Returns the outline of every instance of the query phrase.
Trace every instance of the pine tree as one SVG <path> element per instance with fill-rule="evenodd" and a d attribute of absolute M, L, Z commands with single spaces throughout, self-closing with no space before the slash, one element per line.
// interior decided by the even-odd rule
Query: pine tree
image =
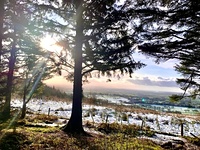
<path fill-rule="evenodd" d="M 73 90 L 73 96 L 72 113 L 69 121 L 63 129 L 65 132 L 76 133 L 84 133 L 82 125 L 82 81 L 83 76 L 87 76 L 93 71 L 99 71 L 104 74 L 110 75 L 112 71 L 119 71 L 122 73 L 129 73 L 130 75 L 137 69 L 144 65 L 140 62 L 136 62 L 132 57 L 134 50 L 132 47 L 135 43 L 134 39 L 130 37 L 128 25 L 129 17 L 126 13 L 126 9 L 120 6 L 114 5 L 115 1 L 106 1 L 102 0 L 94 1 L 83 1 L 63 1 L 63 6 L 68 10 L 64 10 L 66 15 L 58 12 L 59 4 L 58 2 L 58 8 L 52 8 L 53 5 L 41 5 L 46 8 L 48 11 L 53 10 L 59 15 L 63 18 L 68 19 L 67 22 L 71 19 L 75 19 L 75 24 L 74 21 L 70 21 L 68 28 L 64 28 L 65 31 L 70 29 L 75 30 L 75 37 L 73 32 L 67 32 L 66 38 L 67 39 L 60 40 L 67 42 L 63 44 L 68 45 L 68 51 L 70 48 L 72 54 L 72 58 L 74 58 L 74 64 L 72 64 L 74 70 L 71 74 L 74 83 Z M 66 32 L 62 32 L 62 34 L 66 33 Z M 72 33 L 70 37 L 69 33 Z M 50 1 L 53 3 L 54 1 Z"/>
<path fill-rule="evenodd" d="M 38 31 L 34 25 L 33 11 L 35 10 L 33 6 L 27 0 L 21 1 L 9 0 L 11 1 L 6 1 L 4 7 L 5 9 L 3 25 L 3 47 L 1 55 L 1 61 L 2 67 L 0 79 L 2 82 L 0 83 L 2 87 L 1 90 L 3 91 L 2 96 L 5 100 L 2 112 L 1 111 L 1 116 L 5 118 L 9 118 L 10 114 L 10 103 L 13 90 L 16 81 L 20 78 L 18 70 L 26 65 L 24 58 L 28 55 L 35 54 L 39 53 L 39 49 L 42 49 L 38 46 L 41 32 Z M 40 52 L 40 56 L 45 53 Z M 36 36 L 37 33 L 37 38 Z"/>
<path fill-rule="evenodd" d="M 5 101 L 4 106 L 2 112 L 2 116 L 5 118 L 9 118 L 10 116 L 10 108 L 11 96 L 13 84 L 14 74 L 14 69 L 16 60 L 16 56 L 17 46 L 16 48 L 17 40 L 17 29 L 16 18 L 17 14 L 16 5 L 15 1 L 10 1 L 9 5 L 8 3 L 9 8 L 11 8 L 10 12 L 11 14 L 10 16 L 12 21 L 14 21 L 10 24 L 11 34 L 12 34 L 10 38 L 13 40 L 10 43 L 9 51 L 10 57 L 9 55 L 8 61 L 7 68 L 8 66 L 7 73 L 7 78 L 5 92 Z M 6 11 L 5 13 L 7 13 Z"/>

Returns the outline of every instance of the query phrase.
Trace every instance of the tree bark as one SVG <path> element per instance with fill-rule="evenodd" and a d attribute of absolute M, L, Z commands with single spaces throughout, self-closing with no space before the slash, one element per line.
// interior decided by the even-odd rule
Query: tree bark
<path fill-rule="evenodd" d="M 1 61 L 2 51 L 2 50 L 3 44 L 2 46 L 3 33 L 3 29 L 4 15 L 4 8 L 5 0 L 0 0 L 0 66 L 2 66 L 1 63 L 2 59 Z M 1 67 L 0 70 L 1 72 Z"/>
<path fill-rule="evenodd" d="M 74 57 L 75 61 L 74 74 L 73 94 L 72 111 L 72 113 L 69 121 L 65 127 L 64 125 L 63 131 L 74 134 L 83 134 L 85 133 L 82 125 L 82 53 L 83 35 L 83 13 L 83 9 L 82 2 L 78 3 L 80 4 L 76 4 L 76 11 L 77 9 L 76 16 L 76 31 L 75 42 Z"/>
<path fill-rule="evenodd" d="M 21 111 L 22 111 L 21 116 L 21 117 L 19 118 L 24 119 L 26 115 L 26 100 L 27 88 L 28 87 L 24 86 L 23 97 L 23 103 Z"/>
<path fill-rule="evenodd" d="M 16 41 L 17 43 L 16 30 L 14 26 L 14 35 L 13 40 L 12 47 L 10 51 L 10 55 L 8 67 L 9 67 L 9 70 L 7 75 L 6 96 L 4 107 L 2 113 L 3 118 L 6 119 L 10 117 L 10 109 L 11 109 L 10 105 L 12 92 L 13 84 L 14 71 L 16 59 Z"/>
<path fill-rule="evenodd" d="M 5 12 L 4 8 L 5 0 L 0 0 L 0 73 L 2 73 L 3 69 L 2 61 L 3 43 L 2 44 L 3 40 L 3 29 L 4 15 L 4 10 Z M 5 93 L 1 91 L 4 90 L 1 88 L 0 91 L 1 89 L 0 93 L 1 92 L 0 95 L 0 103 L 2 102 L 3 98 L 4 95 L 5 97 Z M 3 79 L 3 75 L 0 75 L 0 81 L 4 80 Z"/>
<path fill-rule="evenodd" d="M 24 119 L 26 115 L 26 104 L 27 103 L 23 102 L 22 111 L 20 119 Z"/>
<path fill-rule="evenodd" d="M 4 105 L 3 112 L 2 112 L 4 117 L 7 118 L 11 117 L 10 116 L 10 110 L 11 106 L 10 108 L 11 97 L 13 85 L 13 76 L 15 64 L 16 58 L 16 39 L 14 39 L 13 44 L 11 51 L 11 55 L 9 61 L 9 69 L 7 77 L 7 85 L 6 96 L 6 100 Z"/>

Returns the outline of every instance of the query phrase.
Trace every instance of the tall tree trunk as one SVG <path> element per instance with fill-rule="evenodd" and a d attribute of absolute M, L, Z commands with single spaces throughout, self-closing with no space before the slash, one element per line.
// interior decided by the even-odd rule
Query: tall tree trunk
<path fill-rule="evenodd" d="M 0 0 L 0 67 L 3 66 L 1 65 L 2 59 L 1 61 L 2 53 L 2 45 L 3 33 L 3 29 L 4 15 L 4 8 L 5 0 Z M 0 72 L 1 72 L 1 68 L 0 68 Z"/>
<path fill-rule="evenodd" d="M 74 76 L 73 95 L 72 112 L 70 119 L 68 123 L 62 130 L 68 133 L 72 133 L 81 134 L 85 133 L 83 129 L 82 122 L 82 53 L 83 35 L 83 9 L 82 2 L 76 4 L 76 33 L 75 42 L 74 57 L 75 61 Z"/>
<path fill-rule="evenodd" d="M 16 44 L 17 40 L 16 35 L 16 29 L 14 29 L 14 36 L 12 46 L 12 50 L 11 48 L 10 55 L 11 53 L 9 60 L 9 70 L 7 76 L 6 97 L 4 106 L 2 114 L 5 119 L 9 118 L 10 116 L 10 110 L 11 106 L 10 108 L 11 97 L 13 85 L 14 70 L 15 66 L 16 58 Z"/>
<path fill-rule="evenodd" d="M 0 73 L 2 73 L 3 68 L 2 61 L 2 55 L 3 49 L 2 51 L 3 46 L 3 42 L 2 44 L 3 38 L 3 29 L 4 15 L 4 10 L 5 12 L 4 8 L 5 0 L 0 0 Z M 3 99 L 3 96 L 5 96 L 4 92 L 1 92 L 3 91 L 3 87 L 4 86 L 0 85 L 0 93 L 1 91 L 0 95 L 0 105 Z M 0 76 L 0 83 L 3 79 L 3 77 L 1 74 Z"/>

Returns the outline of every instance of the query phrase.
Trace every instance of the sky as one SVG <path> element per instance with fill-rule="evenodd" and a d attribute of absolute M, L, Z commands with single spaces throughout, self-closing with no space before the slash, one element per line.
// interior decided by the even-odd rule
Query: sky
<path fill-rule="evenodd" d="M 128 74 L 120 77 L 122 78 L 115 77 L 109 78 L 104 76 L 99 78 L 95 77 L 89 78 L 89 83 L 84 83 L 83 85 L 83 89 L 92 92 L 93 90 L 104 89 L 118 89 L 137 90 L 144 91 L 165 92 L 181 92 L 179 85 L 176 84 L 176 78 L 181 76 L 174 70 L 174 66 L 177 62 L 174 60 L 169 60 L 169 61 L 158 64 L 155 63 L 152 58 L 149 58 L 149 59 L 145 56 L 141 54 L 136 53 L 133 57 L 137 60 L 139 60 L 148 65 L 145 67 L 135 71 L 131 79 Z M 54 86 L 64 91 L 71 91 L 73 86 L 73 83 L 68 81 L 62 76 L 55 76 L 55 77 L 49 80 L 45 81 L 46 85 Z M 108 79 L 112 80 L 110 81 L 112 82 L 108 82 Z"/>

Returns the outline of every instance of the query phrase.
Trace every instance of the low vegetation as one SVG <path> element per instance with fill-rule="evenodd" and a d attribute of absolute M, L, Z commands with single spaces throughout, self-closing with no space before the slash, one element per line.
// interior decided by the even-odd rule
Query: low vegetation
<path fill-rule="evenodd" d="M 149 129 L 149 127 L 142 128 L 139 126 L 132 124 L 134 125 L 129 125 L 113 123 L 109 124 L 105 123 L 101 123 L 97 128 L 97 130 L 103 133 L 108 134 L 123 134 L 130 137 L 135 137 L 143 135 L 148 136 L 150 137 L 154 135 L 154 132 Z"/>
<path fill-rule="evenodd" d="M 1 129 L 1 134 L 0 145 L 0 149 L 4 150 L 27 150 L 32 149 L 30 150 L 39 149 L 55 149 L 64 150 L 68 149 L 73 150 L 79 150 L 85 149 L 92 150 L 96 150 L 109 149 L 107 150 L 118 149 L 122 150 L 125 149 L 131 149 L 158 150 L 162 149 L 160 146 L 149 140 L 145 139 L 139 139 L 135 137 L 139 133 L 134 129 L 138 129 L 136 127 L 132 128 L 132 126 L 123 126 L 115 124 L 100 124 L 96 129 L 103 129 L 108 131 L 111 133 L 103 134 L 91 133 L 87 136 L 72 136 L 68 135 L 61 131 L 58 127 L 40 126 L 28 126 L 25 124 L 22 126 L 18 126 L 15 130 L 11 129 Z M 30 122 L 25 122 L 28 124 Z"/>
<path fill-rule="evenodd" d="M 161 150 L 166 148 L 162 144 L 156 143 L 154 141 L 147 139 L 155 135 L 155 132 L 151 130 L 147 125 L 139 126 L 131 124 L 108 123 L 105 119 L 102 123 L 98 124 L 94 122 L 85 122 L 84 126 L 87 130 L 88 134 L 87 136 L 79 135 L 68 135 L 62 131 L 60 126 L 49 126 L 60 119 L 58 116 L 41 114 L 31 112 L 27 111 L 27 115 L 25 119 L 20 119 L 15 115 L 19 111 L 16 109 L 12 111 L 13 118 L 5 121 L 0 121 L 0 150 L 31 150 L 42 149 L 55 150 L 53 149 L 62 150 L 80 150 L 84 149 L 89 150 L 130 150 L 134 149 L 139 150 Z M 132 106 L 125 106 L 121 104 L 114 104 L 103 101 L 93 98 L 84 98 L 83 104 L 97 105 L 100 106 L 106 106 L 114 109 L 121 114 L 120 116 L 122 121 L 128 121 L 130 111 L 131 112 L 139 112 L 143 114 L 152 113 L 157 114 L 160 112 L 139 108 L 134 108 L 134 110 Z M 200 146 L 200 142 L 199 138 L 184 137 L 188 142 L 194 145 Z M 95 115 L 96 109 L 92 107 L 86 115 L 92 116 Z M 137 117 L 142 120 L 141 116 Z M 182 146 L 180 149 L 184 148 Z"/>
<path fill-rule="evenodd" d="M 61 130 L 59 126 L 48 126 L 48 123 L 44 122 L 53 122 L 60 118 L 54 116 L 50 116 L 42 114 L 32 114 L 27 116 L 25 119 L 21 120 L 13 121 L 12 119 L 5 122 L 0 122 L 0 150 L 23 150 L 50 149 L 67 150 L 65 149 L 74 150 L 80 150 L 84 149 L 91 150 L 104 150 L 102 149 L 111 150 L 130 150 L 134 149 L 139 150 L 162 150 L 163 148 L 161 144 L 158 144 L 146 138 L 143 138 L 143 136 L 148 137 L 154 136 L 154 132 L 148 127 L 143 127 L 135 125 L 126 125 L 114 123 L 109 124 L 109 123 L 94 124 L 90 122 L 85 123 L 85 128 L 87 128 L 88 136 L 78 135 L 68 135 Z M 199 146 L 200 140 L 197 138 L 185 137 L 187 141 L 195 145 Z"/>
<path fill-rule="evenodd" d="M 68 149 L 73 150 L 84 149 L 93 150 L 93 149 L 97 150 L 108 149 L 133 149 L 158 150 L 162 149 L 160 146 L 149 140 L 145 139 L 138 139 L 137 136 L 142 135 L 152 136 L 154 134 L 148 129 L 144 129 L 142 134 L 140 126 L 130 125 L 123 125 L 115 123 L 110 124 L 104 123 L 99 124 L 91 127 L 97 132 L 88 131 L 88 136 L 73 135 L 75 136 L 68 135 L 63 132 L 58 126 L 54 127 L 48 126 L 48 122 L 55 121 L 59 118 L 55 116 L 50 116 L 42 114 L 34 114 L 36 115 L 30 114 L 25 119 L 21 120 L 13 120 L 11 119 L 0 123 L 0 150 L 16 150 L 53 149 L 65 150 Z M 89 124 L 93 123 L 86 123 L 84 127 L 89 128 Z"/>

